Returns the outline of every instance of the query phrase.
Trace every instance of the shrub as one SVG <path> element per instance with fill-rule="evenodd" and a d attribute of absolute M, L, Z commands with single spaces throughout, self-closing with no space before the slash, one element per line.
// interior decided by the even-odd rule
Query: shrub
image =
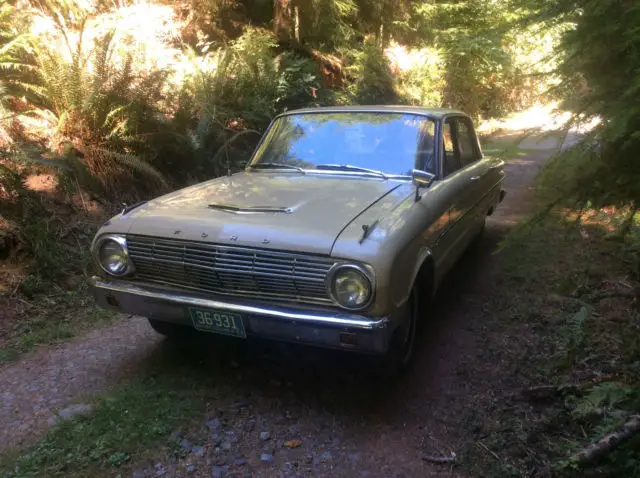
<path fill-rule="evenodd" d="M 366 40 L 362 50 L 352 55 L 352 60 L 346 70 L 348 75 L 356 80 L 346 88 L 346 99 L 357 104 L 392 104 L 398 101 L 395 89 L 395 82 L 388 58 L 372 38 Z"/>
<path fill-rule="evenodd" d="M 407 104 L 436 107 L 441 105 L 443 100 L 443 92 L 445 84 L 444 77 L 444 62 L 441 52 L 435 48 L 426 48 L 410 50 L 399 45 L 394 45 L 385 51 L 392 63 L 395 75 L 396 87 L 399 100 Z"/>
<path fill-rule="evenodd" d="M 264 130 L 276 114 L 286 109 L 318 104 L 326 98 L 320 83 L 317 66 L 310 60 L 292 53 L 286 53 L 276 56 L 276 42 L 272 33 L 264 30 L 248 28 L 245 33 L 229 46 L 218 48 L 202 57 L 192 54 L 193 69 L 184 82 L 179 101 L 180 105 L 174 121 L 175 128 L 187 138 L 186 160 L 196 177 L 220 175 L 243 166 Z"/>
<path fill-rule="evenodd" d="M 96 39 L 92 48 L 84 45 L 81 35 L 75 50 L 65 53 L 39 41 L 33 41 L 31 45 L 36 77 L 32 83 L 23 85 L 36 97 L 37 104 L 49 111 L 56 120 L 52 145 L 53 149 L 62 155 L 59 159 L 82 158 L 91 176 L 95 177 L 102 186 L 100 193 L 111 196 L 111 192 L 121 191 L 122 177 L 128 177 L 148 191 L 166 185 L 162 175 L 151 165 L 155 153 L 143 136 L 153 132 L 155 124 L 159 122 L 158 113 L 155 106 L 160 99 L 165 72 L 159 71 L 146 75 L 135 73 L 132 66 L 136 58 L 131 54 L 127 54 L 118 62 L 114 60 L 113 33 L 110 32 Z M 147 188 L 149 178 L 153 183 Z"/>
<path fill-rule="evenodd" d="M 546 19 L 552 29 L 564 23 L 563 33 L 557 52 L 559 65 L 558 70 L 562 81 L 552 92 L 564 101 L 562 106 L 576 113 L 576 119 L 601 118 L 600 126 L 579 145 L 562 155 L 548 169 L 548 175 L 561 170 L 562 162 L 567 162 L 572 174 L 566 174 L 565 181 L 568 187 L 564 190 L 583 203 L 589 201 L 596 206 L 633 204 L 634 208 L 640 201 L 640 164 L 637 159 L 640 152 L 640 102 L 638 98 L 640 79 L 637 66 L 640 62 L 640 34 L 637 26 L 640 22 L 640 8 L 633 2 L 620 3 L 614 0 L 584 0 L 580 2 L 561 2 L 553 5 L 543 2 L 522 0 L 532 11 L 534 20 Z"/>

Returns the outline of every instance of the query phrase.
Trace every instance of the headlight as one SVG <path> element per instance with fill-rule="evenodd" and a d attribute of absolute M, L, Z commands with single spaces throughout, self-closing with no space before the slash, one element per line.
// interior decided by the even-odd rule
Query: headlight
<path fill-rule="evenodd" d="M 364 268 L 356 265 L 344 264 L 346 265 L 338 265 L 330 274 L 329 281 L 329 285 L 331 296 L 336 303 L 345 308 L 350 309 L 361 309 L 368 305 L 372 297 L 372 282 Z"/>
<path fill-rule="evenodd" d="M 126 246 L 126 240 L 123 236 L 110 235 L 99 239 L 96 245 L 96 258 L 98 263 L 103 270 L 109 274 L 115 276 L 122 276 L 132 272 L 132 267 Z"/>

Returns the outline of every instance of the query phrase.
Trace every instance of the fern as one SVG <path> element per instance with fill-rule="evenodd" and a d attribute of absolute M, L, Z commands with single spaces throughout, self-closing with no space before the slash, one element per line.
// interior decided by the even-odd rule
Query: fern
<path fill-rule="evenodd" d="M 569 319 L 568 345 L 569 350 L 576 349 L 582 345 L 584 338 L 584 332 L 585 322 L 593 312 L 593 308 L 591 305 L 585 304 Z"/>
<path fill-rule="evenodd" d="M 165 179 L 161 173 L 147 162 L 137 156 L 132 154 L 120 153 L 107 149 L 98 147 L 93 150 L 94 153 L 98 153 L 103 159 L 112 160 L 119 164 L 139 173 L 148 178 L 152 178 L 163 188 L 167 189 L 168 185 Z"/>

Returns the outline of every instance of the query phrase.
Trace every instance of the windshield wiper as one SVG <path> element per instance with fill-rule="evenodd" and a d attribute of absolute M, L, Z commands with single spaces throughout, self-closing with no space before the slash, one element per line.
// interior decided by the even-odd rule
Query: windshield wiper
<path fill-rule="evenodd" d="M 328 170 L 347 171 L 362 172 L 376 175 L 385 179 L 389 179 L 387 175 L 380 171 L 346 164 L 321 164 L 314 167 L 319 170 Z"/>
<path fill-rule="evenodd" d="M 305 172 L 304 168 L 282 163 L 267 162 L 261 163 L 254 164 L 249 167 L 252 169 L 264 169 L 271 168 L 278 169 L 276 168 L 283 169 L 292 169 L 300 172 L 304 174 Z"/>

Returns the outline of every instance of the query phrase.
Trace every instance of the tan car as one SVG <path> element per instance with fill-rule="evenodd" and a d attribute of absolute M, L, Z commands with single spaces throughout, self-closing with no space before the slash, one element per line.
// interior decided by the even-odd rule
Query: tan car
<path fill-rule="evenodd" d="M 393 366 L 404 367 L 412 357 L 420 306 L 434 294 L 443 277 L 471 242 L 482 233 L 486 218 L 503 199 L 503 161 L 483 157 L 471 119 L 459 111 L 408 107 L 373 106 L 317 108 L 287 112 L 274 119 L 243 172 L 197 184 L 122 211 L 99 230 L 91 248 L 103 275 L 92 279 L 93 292 L 100 306 L 147 317 L 154 330 L 169 336 L 191 329 L 242 338 L 253 336 L 384 355 Z"/>

